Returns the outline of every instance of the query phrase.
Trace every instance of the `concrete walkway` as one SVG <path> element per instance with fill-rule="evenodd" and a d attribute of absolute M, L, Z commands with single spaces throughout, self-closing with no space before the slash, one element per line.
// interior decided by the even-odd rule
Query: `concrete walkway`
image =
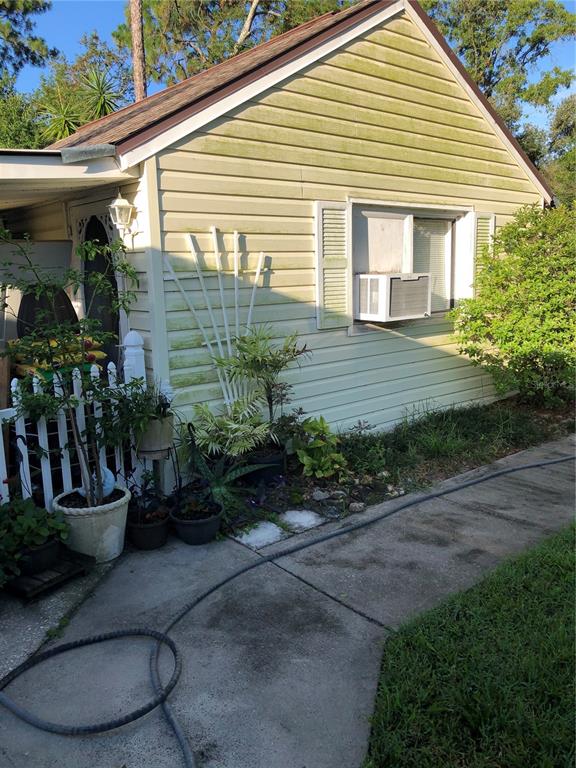
<path fill-rule="evenodd" d="M 422 503 L 375 525 L 256 569 L 212 596 L 172 632 L 184 656 L 184 674 L 171 700 L 196 752 L 199 766 L 214 768 L 360 768 L 366 749 L 382 650 L 390 630 L 412 616 L 435 605 L 451 593 L 468 588 L 500 562 L 569 524 L 574 512 L 574 462 L 503 477 L 435 501 Z M 183 604 L 234 569 L 261 556 L 234 541 L 226 541 L 195 549 L 174 541 L 160 551 L 125 555 L 74 615 L 64 641 L 115 628 L 146 625 L 160 629 Z M 138 705 L 150 696 L 147 667 L 148 641 L 119 641 L 48 662 L 9 687 L 13 697 L 42 716 L 64 723 L 108 719 Z M 15 768 L 178 768 L 181 764 L 178 746 L 158 711 L 130 726 L 98 736 L 81 738 L 61 737 L 36 731 L 0 708 L 0 765 Z M 502 468 L 575 453 L 572 437 L 512 456 L 444 483 L 442 488 Z M 266 554 L 346 525 L 340 520 L 263 549 Z M 406 502 L 408 496 L 371 508 L 352 520 L 371 517 Z"/>

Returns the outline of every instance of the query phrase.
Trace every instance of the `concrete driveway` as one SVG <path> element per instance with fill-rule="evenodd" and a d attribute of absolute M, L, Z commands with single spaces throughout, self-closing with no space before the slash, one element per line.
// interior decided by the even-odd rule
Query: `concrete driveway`
<path fill-rule="evenodd" d="M 434 501 L 421 503 L 375 525 L 263 566 L 231 583 L 203 603 L 171 633 L 185 657 L 183 676 L 170 701 L 188 734 L 200 766 L 214 768 L 360 768 L 365 754 L 382 650 L 391 630 L 418 613 L 434 606 L 451 593 L 468 588 L 503 560 L 569 524 L 574 512 L 574 461 L 507 476 Z M 161 628 L 180 607 L 234 569 L 261 556 L 232 540 L 195 548 L 174 541 L 158 552 L 126 554 L 83 603 L 64 634 L 64 641 L 121 627 L 142 626 Z M 40 666 L 9 687 L 12 696 L 41 716 L 64 723 L 108 719 L 140 704 L 151 695 L 147 668 L 150 643 L 132 639 L 78 651 Z M 73 738 L 37 732 L 0 708 L 0 765 L 14 768 L 177 768 L 182 764 L 178 747 L 160 712 L 154 712 L 136 723 L 100 736 Z M 512 456 L 441 484 L 440 488 L 505 467 L 574 454 L 574 438 L 568 438 Z M 338 521 L 263 549 L 264 555 L 344 526 Z M 371 517 L 406 502 L 408 496 L 372 508 L 354 518 Z"/>

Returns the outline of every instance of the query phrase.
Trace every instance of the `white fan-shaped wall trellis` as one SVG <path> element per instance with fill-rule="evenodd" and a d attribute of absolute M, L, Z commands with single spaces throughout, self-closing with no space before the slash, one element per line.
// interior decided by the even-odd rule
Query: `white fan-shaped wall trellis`
<path fill-rule="evenodd" d="M 252 319 L 256 296 L 266 255 L 260 251 L 254 276 L 246 319 L 242 323 L 240 303 L 240 234 L 235 230 L 233 234 L 233 294 L 234 298 L 233 317 L 229 318 L 229 313 L 232 308 L 226 303 L 224 291 L 222 257 L 218 241 L 218 229 L 213 225 L 210 229 L 216 265 L 216 273 L 220 306 L 213 305 L 205 280 L 205 274 L 208 270 L 202 268 L 194 242 L 194 236 L 189 234 L 187 238 L 195 270 L 204 299 L 209 319 L 208 328 L 202 321 L 199 313 L 169 260 L 168 255 L 164 253 L 164 261 L 167 272 L 179 290 L 201 333 L 205 344 L 212 358 L 219 357 L 230 357 L 234 354 L 233 338 L 246 334 L 252 326 Z M 224 401 L 227 407 L 247 394 L 242 383 L 237 381 L 231 381 L 219 367 L 215 366 Z M 222 327 L 218 324 L 215 313 L 216 309 L 221 309 L 223 320 Z M 242 270 L 244 275 L 250 273 L 249 270 Z"/>

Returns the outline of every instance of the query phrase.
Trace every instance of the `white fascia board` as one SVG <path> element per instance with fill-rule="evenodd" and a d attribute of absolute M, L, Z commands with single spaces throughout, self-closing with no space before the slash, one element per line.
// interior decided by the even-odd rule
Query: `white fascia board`
<path fill-rule="evenodd" d="M 537 188 L 545 201 L 550 202 L 551 196 L 534 173 L 531 167 L 526 163 L 525 158 L 521 155 L 489 111 L 474 91 L 450 58 L 443 49 L 434 35 L 417 14 L 411 7 L 409 0 L 405 5 L 407 14 L 411 20 L 420 30 L 459 84 L 464 90 L 519 165 L 525 172 L 530 180 Z"/>
<path fill-rule="evenodd" d="M 296 59 L 251 83 L 162 133 L 138 147 L 123 154 L 119 153 L 120 168 L 125 169 L 134 166 L 191 134 L 211 122 L 295 74 L 376 27 L 390 18 L 403 12 L 408 4 L 403 0 L 399 0 L 392 5 L 368 18 L 361 21 Z"/>
<path fill-rule="evenodd" d="M 24 180 L 64 182 L 69 181 L 85 181 L 87 186 L 92 182 L 96 183 L 134 178 L 138 176 L 138 168 L 128 170 L 119 168 L 117 160 L 111 157 L 107 157 L 71 164 L 63 164 L 60 155 L 49 154 L 45 155 L 17 153 L 8 155 L 0 155 L 0 180 L 7 181 Z"/>

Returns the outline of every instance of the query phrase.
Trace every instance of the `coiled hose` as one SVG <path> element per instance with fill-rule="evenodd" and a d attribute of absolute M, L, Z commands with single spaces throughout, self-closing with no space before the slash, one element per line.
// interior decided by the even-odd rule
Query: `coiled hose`
<path fill-rule="evenodd" d="M 61 645 L 36 655 L 18 666 L 0 682 L 0 703 L 19 718 L 38 729 L 58 734 L 75 736 L 102 733 L 136 721 L 160 705 L 182 749 L 183 763 L 187 768 L 196 768 L 196 762 L 183 729 L 171 710 L 167 700 L 177 683 L 181 672 L 181 658 L 175 643 L 168 635 L 171 630 L 192 610 L 211 595 L 240 576 L 254 569 L 327 541 L 373 525 L 406 509 L 512 473 L 573 461 L 576 457 L 569 456 L 500 470 L 485 476 L 469 480 L 452 487 L 420 496 L 372 518 L 354 523 L 334 531 L 263 557 L 236 570 L 184 606 L 161 632 L 147 628 L 134 628 L 96 635 Z M 12 682 L 28 670 L 49 659 L 75 649 L 124 637 L 149 637 L 157 641 L 150 655 L 150 674 L 155 695 L 145 704 L 121 717 L 99 723 L 83 725 L 65 725 L 51 722 L 38 717 L 15 702 L 2 691 Z M 168 646 L 175 662 L 169 682 L 163 685 L 159 676 L 158 663 L 160 650 L 163 645 Z"/>

